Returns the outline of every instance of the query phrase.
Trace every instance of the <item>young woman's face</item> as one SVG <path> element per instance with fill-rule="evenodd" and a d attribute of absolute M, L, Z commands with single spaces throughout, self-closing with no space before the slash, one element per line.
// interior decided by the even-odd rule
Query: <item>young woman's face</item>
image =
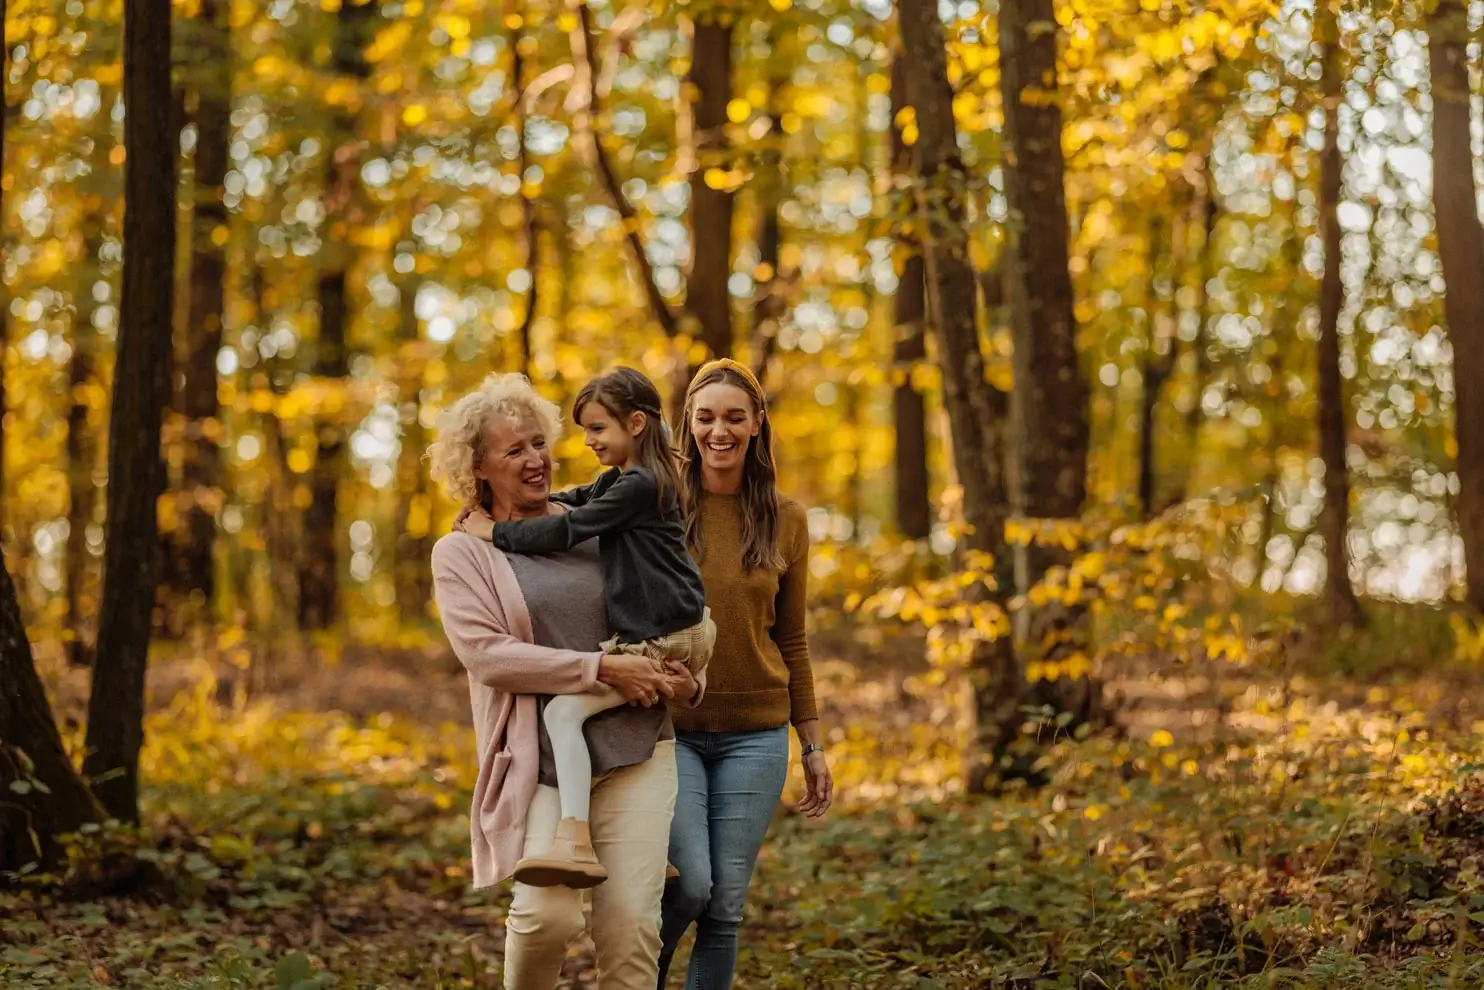
<path fill-rule="evenodd" d="M 629 416 L 627 422 L 621 422 L 599 401 L 590 401 L 579 410 L 577 419 L 585 432 L 585 442 L 605 467 L 627 466 L 632 458 L 638 437 L 643 432 L 647 418 L 641 411 Z"/>
<path fill-rule="evenodd" d="M 536 417 L 527 416 L 517 420 L 498 419 L 487 428 L 485 455 L 474 473 L 490 486 L 496 508 L 508 514 L 544 511 L 550 492 L 552 460 L 544 431 Z"/>
<path fill-rule="evenodd" d="M 748 393 L 741 388 L 724 382 L 716 382 L 703 387 L 694 394 L 689 426 L 701 457 L 703 467 L 719 474 L 726 474 L 741 470 L 751 441 L 759 434 L 762 421 Z"/>

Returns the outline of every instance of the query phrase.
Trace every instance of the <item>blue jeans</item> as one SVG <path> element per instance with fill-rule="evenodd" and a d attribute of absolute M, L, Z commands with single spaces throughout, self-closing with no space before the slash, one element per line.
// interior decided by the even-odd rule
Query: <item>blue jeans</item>
<path fill-rule="evenodd" d="M 694 921 L 698 928 L 685 982 L 685 990 L 730 990 L 739 950 L 738 933 L 753 869 L 787 777 L 789 757 L 788 726 L 768 730 L 718 733 L 677 733 L 676 755 L 678 790 L 670 838 L 670 859 L 681 874 L 664 895 L 662 911 L 659 987 L 663 989 L 671 960 L 682 935 Z"/>

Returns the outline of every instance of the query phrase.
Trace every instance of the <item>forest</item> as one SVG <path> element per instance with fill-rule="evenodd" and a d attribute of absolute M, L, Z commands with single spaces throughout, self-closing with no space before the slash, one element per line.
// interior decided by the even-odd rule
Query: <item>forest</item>
<path fill-rule="evenodd" d="M 0 0 L 4 36 L 0 142 L 0 988 L 496 988 L 509 891 L 471 890 L 468 810 L 476 771 L 466 678 L 440 627 L 428 560 L 460 509 L 433 484 L 423 457 L 442 411 L 492 372 L 520 371 L 565 411 L 586 381 L 619 363 L 646 372 L 677 412 L 686 381 L 710 357 L 745 361 L 767 388 L 782 489 L 809 508 L 810 645 L 837 804 L 823 823 L 801 817 L 798 762 L 753 879 L 737 985 L 748 988 L 1323 988 L 1484 987 L 1484 268 L 1481 4 L 1435 0 Z M 554 448 L 558 487 L 590 481 L 599 468 L 571 425 Z M 571 949 L 562 986 L 595 987 L 592 945 Z"/>

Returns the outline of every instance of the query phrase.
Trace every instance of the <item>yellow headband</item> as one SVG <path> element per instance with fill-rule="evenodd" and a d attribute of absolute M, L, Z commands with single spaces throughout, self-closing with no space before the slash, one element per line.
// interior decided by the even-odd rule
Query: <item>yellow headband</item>
<path fill-rule="evenodd" d="M 765 411 L 767 402 L 766 395 L 760 382 L 752 370 L 745 365 L 730 358 L 721 358 L 705 363 L 697 372 L 693 379 L 693 383 L 700 380 L 709 373 L 715 370 L 724 369 L 732 372 L 745 381 Z"/>

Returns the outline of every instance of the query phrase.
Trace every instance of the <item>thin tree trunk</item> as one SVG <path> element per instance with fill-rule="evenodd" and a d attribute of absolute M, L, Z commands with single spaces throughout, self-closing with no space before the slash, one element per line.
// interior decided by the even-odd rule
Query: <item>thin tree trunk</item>
<path fill-rule="evenodd" d="M 1086 385 L 1079 366 L 1069 262 L 1069 220 L 1065 194 L 1060 101 L 1056 90 L 1058 30 L 1052 0 L 1010 0 L 999 8 L 999 37 L 1004 128 L 1006 193 L 1012 218 L 1007 240 L 1007 287 L 1012 316 L 1014 388 L 1011 399 L 1016 481 L 1012 499 L 1016 513 L 1031 520 L 1077 521 L 1085 501 L 1089 432 Z M 1085 655 L 1082 608 L 1051 605 L 1021 609 L 1016 616 L 1017 640 L 1031 655 L 1051 664 Z M 1074 722 L 1096 718 L 1102 707 L 1095 680 L 1069 677 L 1037 683 L 1031 695 L 1038 703 L 1074 715 Z M 1069 563 L 1069 553 L 1048 540 L 1016 547 L 1016 584 L 1022 595 L 1041 582 L 1049 568 Z"/>
<path fill-rule="evenodd" d="M 96 331 L 92 320 L 99 306 L 93 295 L 93 285 L 99 273 L 104 231 L 103 203 L 84 220 L 84 270 L 73 330 L 73 348 L 69 366 L 69 401 L 67 446 L 69 498 L 66 556 L 66 628 L 72 637 L 69 647 L 69 663 L 78 667 L 92 664 L 92 645 L 89 627 L 96 619 L 97 603 L 85 595 L 90 569 L 86 529 L 94 521 L 97 498 L 95 481 L 96 446 L 90 424 L 88 391 L 94 372 Z"/>
<path fill-rule="evenodd" d="M 539 295 L 539 220 L 535 200 L 525 191 L 525 177 L 530 165 L 527 129 L 529 110 L 526 99 L 525 58 L 521 51 L 525 31 L 518 27 L 512 31 L 510 39 L 512 100 L 518 143 L 517 166 L 520 172 L 521 184 L 522 231 L 525 269 L 530 279 L 522 322 L 518 329 L 519 371 L 529 378 L 532 373 L 532 332 L 538 309 Z M 524 17 L 517 2 L 511 12 L 517 23 L 524 24 Z M 416 331 L 415 314 L 412 329 Z M 404 314 L 404 332 L 407 325 Z"/>
<path fill-rule="evenodd" d="M 357 194 L 360 152 L 354 116 L 344 112 L 338 114 L 327 142 L 326 204 L 328 235 L 318 287 L 320 321 L 313 374 L 333 387 L 344 387 L 349 371 L 347 332 L 351 313 L 349 295 L 350 227 L 359 217 Z M 340 559 L 337 532 L 337 500 L 340 481 L 345 472 L 347 424 L 337 419 L 317 423 L 318 453 L 309 479 L 311 501 L 304 513 L 299 562 L 299 627 L 306 632 L 332 628 L 338 617 Z M 334 70 L 350 85 L 361 85 L 371 71 L 364 52 L 366 34 L 379 9 L 375 3 L 358 4 L 346 3 L 340 7 L 333 53 Z"/>
<path fill-rule="evenodd" d="M 758 266 L 754 273 L 756 284 L 754 295 L 752 336 L 750 353 L 753 369 L 760 381 L 765 381 L 768 365 L 775 350 L 781 321 L 786 306 L 780 269 L 782 240 L 781 204 L 784 183 L 782 174 L 784 133 L 781 128 L 781 110 L 788 81 L 786 71 L 779 63 L 779 40 L 776 25 L 770 40 L 769 57 L 770 70 L 768 116 L 769 126 L 754 186 L 760 215 L 758 230 Z"/>
<path fill-rule="evenodd" d="M 187 614 L 209 622 L 213 607 L 216 516 L 222 493 L 217 358 L 221 348 L 224 316 L 228 217 L 224 199 L 231 135 L 231 51 L 225 4 L 215 0 L 203 0 L 198 17 L 198 43 L 209 47 L 202 55 L 196 87 L 195 197 L 191 228 L 191 261 L 182 398 L 185 431 L 181 483 L 185 510 L 174 578 L 177 590 L 188 597 Z"/>
<path fill-rule="evenodd" d="M 1341 89 L 1338 25 L 1332 8 L 1325 6 L 1318 23 L 1324 48 L 1321 83 L 1325 112 L 1325 128 L 1320 167 L 1319 224 L 1325 261 L 1320 288 L 1317 357 L 1319 454 L 1324 464 L 1324 500 L 1319 519 L 1319 529 L 1326 545 L 1327 575 L 1324 597 L 1327 616 L 1334 625 L 1359 623 L 1362 616 L 1350 579 L 1347 546 L 1349 498 L 1348 468 L 1346 461 L 1346 415 L 1340 366 L 1339 321 L 1344 292 L 1341 276 L 1341 235 L 1337 215 L 1342 186 L 1343 159 L 1338 144 L 1338 118 Z"/>
<path fill-rule="evenodd" d="M 908 252 L 894 298 L 893 325 L 893 405 L 895 428 L 895 510 L 897 525 L 904 535 L 917 541 L 929 537 L 932 525 L 928 461 L 927 421 L 924 397 L 915 386 L 912 371 L 926 360 L 926 292 L 923 257 L 913 236 L 899 232 L 898 243 Z M 912 150 L 904 141 L 894 115 L 909 105 L 904 60 L 900 52 L 894 57 L 891 81 L 892 123 L 892 169 L 894 173 L 911 172 Z"/>
<path fill-rule="evenodd" d="M 420 397 L 424 376 L 425 361 L 415 303 L 420 281 L 410 277 L 401 287 L 400 321 L 403 344 L 401 399 L 403 430 L 398 465 L 398 488 L 402 495 L 399 506 L 394 559 L 394 583 L 401 621 L 405 624 L 414 624 L 428 619 L 427 605 L 431 596 L 429 561 L 432 549 L 429 522 L 432 501 L 425 489 L 421 458 L 428 441 L 421 421 Z"/>
<path fill-rule="evenodd" d="M 1200 449 L 1200 431 L 1205 419 L 1203 404 L 1204 392 L 1210 377 L 1209 335 L 1208 324 L 1210 320 L 1210 284 L 1219 271 L 1215 240 L 1220 208 L 1216 195 L 1214 176 L 1208 170 L 1206 174 L 1206 189 L 1202 208 L 1203 234 L 1196 292 L 1196 328 L 1193 343 L 1194 363 L 1191 405 L 1185 415 L 1185 428 L 1190 451 L 1185 496 L 1188 500 L 1194 493 L 1190 486 L 1196 476 L 1195 470 Z"/>
<path fill-rule="evenodd" d="M 171 120 L 171 9 L 169 0 L 126 0 L 124 17 L 125 187 L 123 285 L 109 436 L 108 499 L 104 588 L 87 732 L 85 769 L 105 810 L 124 822 L 138 822 L 138 757 L 143 731 L 145 672 L 158 574 L 156 501 L 162 491 L 161 420 L 170 395 L 173 277 L 176 240 L 176 142 Z"/>
<path fill-rule="evenodd" d="M 732 228 L 736 194 L 729 189 L 716 189 L 706 178 L 714 169 L 728 169 L 730 146 L 726 133 L 727 106 L 732 97 L 732 21 L 723 24 L 704 17 L 695 19 L 688 83 L 695 89 L 690 111 L 695 158 L 694 169 L 690 180 L 691 264 L 686 283 L 686 309 L 698 324 L 699 339 L 712 357 L 730 357 L 733 350 L 733 331 L 728 282 L 731 272 Z"/>
<path fill-rule="evenodd" d="M 999 558 L 1004 555 L 1004 525 L 1007 513 L 1003 466 L 1005 397 L 986 380 L 976 318 L 977 280 L 968 258 L 966 221 L 966 171 L 958 152 L 943 28 L 934 0 L 899 0 L 906 94 L 914 109 L 919 135 L 914 146 L 918 184 L 918 211 L 928 294 L 939 339 L 938 349 L 958 480 L 963 490 L 963 515 L 970 529 L 964 542 L 969 550 Z M 1023 680 L 1010 636 L 976 642 L 971 661 L 976 730 L 968 784 L 976 790 L 986 787 L 994 774 L 998 760 L 1019 731 L 1019 701 Z M 975 584 L 969 593 L 982 596 L 983 585 Z"/>
<path fill-rule="evenodd" d="M 1177 353 L 1173 314 L 1167 312 L 1159 291 L 1161 258 L 1169 258 L 1172 280 L 1178 268 L 1181 250 L 1176 237 L 1172 235 L 1168 245 L 1163 243 L 1164 224 L 1157 217 L 1151 220 L 1149 254 L 1150 279 L 1146 305 L 1148 326 L 1147 342 L 1141 363 L 1141 394 L 1137 490 L 1140 510 L 1146 520 L 1158 512 L 1156 500 L 1157 474 L 1156 414 L 1163 388 L 1173 372 Z"/>
<path fill-rule="evenodd" d="M 1476 384 L 1457 388 L 1454 408 L 1459 490 L 1456 501 L 1458 526 L 1464 549 L 1466 599 L 1475 610 L 1484 612 L 1484 385 L 1484 248 L 1484 228 L 1480 225 L 1470 143 L 1471 117 L 1467 46 L 1468 40 L 1467 5 L 1459 0 L 1441 0 L 1429 24 L 1430 46 L 1430 76 L 1433 106 L 1434 200 L 1439 248 L 1446 284 L 1444 308 L 1453 353 L 1455 382 Z"/>

